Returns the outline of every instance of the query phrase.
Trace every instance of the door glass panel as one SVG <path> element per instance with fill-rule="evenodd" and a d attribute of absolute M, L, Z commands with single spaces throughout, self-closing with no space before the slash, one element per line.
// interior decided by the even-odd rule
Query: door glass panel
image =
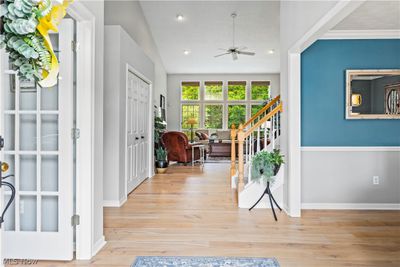
<path fill-rule="evenodd" d="M 41 118 L 41 149 L 44 151 L 53 151 L 58 150 L 58 115 L 42 115 Z"/>
<path fill-rule="evenodd" d="M 45 88 L 41 89 L 41 110 L 58 110 L 58 87 L 56 84 L 56 86 L 49 88 Z"/>
<path fill-rule="evenodd" d="M 4 216 L 5 216 L 4 226 L 6 231 L 14 231 L 15 229 L 15 201 L 13 201 Z M 9 200 L 11 196 L 11 195 L 6 194 L 4 199 L 4 203 L 8 203 Z"/>
<path fill-rule="evenodd" d="M 4 103 L 5 110 L 15 110 L 15 90 L 11 90 L 11 87 L 7 87 L 9 88 L 5 88 L 4 93 L 5 100 Z M 11 75 L 3 75 L 3 76 L 5 80 L 5 84 L 10 84 L 11 81 L 12 83 Z"/>
<path fill-rule="evenodd" d="M 36 123 L 36 115 L 26 114 L 21 114 L 20 117 L 20 150 L 25 151 L 36 150 L 37 144 Z"/>
<path fill-rule="evenodd" d="M 37 93 L 37 89 L 35 88 L 21 88 L 20 93 L 20 110 L 36 110 L 36 106 L 37 102 L 36 99 Z"/>
<path fill-rule="evenodd" d="M 21 155 L 20 158 L 20 190 L 23 191 L 36 191 L 37 164 L 36 163 L 37 159 L 35 155 Z"/>
<path fill-rule="evenodd" d="M 42 156 L 41 161 L 41 190 L 44 191 L 50 191 L 57 192 L 58 190 L 58 156 Z"/>
<path fill-rule="evenodd" d="M 9 170 L 5 173 L 3 174 L 6 175 L 15 174 L 15 156 L 13 155 L 5 155 L 4 157 L 4 161 L 8 163 L 9 167 Z M 15 178 L 13 177 L 8 177 L 6 181 L 11 183 L 11 184 L 15 185 Z M 3 187 L 5 188 L 5 191 L 9 191 L 11 190 L 7 187 Z"/>
<path fill-rule="evenodd" d="M 41 230 L 44 232 L 58 232 L 58 197 L 56 196 L 44 196 L 42 197 L 41 208 Z"/>
<path fill-rule="evenodd" d="M 20 230 L 23 231 L 36 231 L 37 227 L 37 200 L 36 196 L 30 196 L 24 195 L 20 197 Z"/>
<path fill-rule="evenodd" d="M 6 151 L 10 151 L 15 150 L 15 115 L 5 115 L 4 117 L 5 121 L 4 134 L 4 148 Z"/>

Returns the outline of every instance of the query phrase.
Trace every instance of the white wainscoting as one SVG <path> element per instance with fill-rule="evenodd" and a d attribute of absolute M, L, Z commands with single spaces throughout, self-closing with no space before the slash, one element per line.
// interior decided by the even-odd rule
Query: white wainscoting
<path fill-rule="evenodd" d="M 302 209 L 335 209 L 388 210 L 400 210 L 400 146 L 392 146 L 390 147 L 302 147 Z M 373 184 L 373 176 L 379 176 L 380 183 L 376 185 Z"/>

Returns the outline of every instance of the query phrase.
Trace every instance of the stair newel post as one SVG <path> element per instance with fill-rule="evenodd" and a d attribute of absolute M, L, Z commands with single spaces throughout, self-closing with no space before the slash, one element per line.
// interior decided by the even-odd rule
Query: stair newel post
<path fill-rule="evenodd" d="M 236 171 L 236 135 L 236 129 L 234 124 L 232 124 L 231 129 L 231 169 L 230 174 L 231 172 L 231 178 L 235 175 Z"/>
<path fill-rule="evenodd" d="M 243 124 L 240 124 L 239 127 L 238 134 L 237 132 L 238 144 L 238 193 L 239 193 L 243 190 L 244 186 L 244 160 L 243 145 L 245 136 L 245 132 L 243 130 Z"/>

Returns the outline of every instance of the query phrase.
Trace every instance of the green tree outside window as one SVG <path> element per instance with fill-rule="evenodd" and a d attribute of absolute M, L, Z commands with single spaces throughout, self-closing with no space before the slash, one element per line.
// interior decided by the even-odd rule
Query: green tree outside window
<path fill-rule="evenodd" d="M 183 82 L 182 85 L 182 100 L 199 100 L 199 98 L 200 84 L 197 82 Z"/>
<path fill-rule="evenodd" d="M 228 100 L 245 100 L 246 98 L 246 83 L 244 82 L 228 82 Z"/>
<path fill-rule="evenodd" d="M 187 124 L 188 119 L 192 118 L 196 118 L 197 120 L 197 124 L 194 124 L 193 127 L 195 129 L 199 127 L 199 118 L 200 120 L 199 111 L 199 105 L 185 104 L 183 105 L 182 106 L 182 129 L 190 129 L 191 127 L 191 125 Z"/>
<path fill-rule="evenodd" d="M 205 123 L 204 121 L 205 128 L 210 129 L 222 129 L 223 125 L 223 106 L 221 105 L 205 105 Z"/>
<path fill-rule="evenodd" d="M 270 96 L 270 89 L 269 82 L 253 82 L 251 88 L 251 99 L 254 100 L 267 100 Z"/>
<path fill-rule="evenodd" d="M 232 124 L 235 124 L 236 128 L 238 128 L 239 124 L 244 123 L 245 123 L 246 119 L 246 105 L 228 105 L 228 127 L 231 128 Z"/>
<path fill-rule="evenodd" d="M 222 100 L 223 98 L 223 89 L 222 82 L 205 82 L 205 100 Z"/>

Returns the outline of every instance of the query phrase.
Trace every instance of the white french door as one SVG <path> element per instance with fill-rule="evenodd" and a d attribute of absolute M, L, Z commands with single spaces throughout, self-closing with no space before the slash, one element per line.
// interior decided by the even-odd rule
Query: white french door
<path fill-rule="evenodd" d="M 126 120 L 127 137 L 126 160 L 127 192 L 128 194 L 142 182 L 148 175 L 148 123 L 150 115 L 148 111 L 149 99 L 149 92 L 150 88 L 149 84 L 130 71 L 128 71 L 127 78 L 127 113 Z"/>
<path fill-rule="evenodd" d="M 73 127 L 73 52 L 71 48 L 71 44 L 74 37 L 74 23 L 72 19 L 64 19 L 59 26 L 59 34 L 51 34 L 52 41 L 60 62 L 60 74 L 58 84 L 51 88 L 43 88 L 33 85 L 20 83 L 16 75 L 11 72 L 1 74 L 4 78 L 1 87 L 1 127 L 5 140 L 5 148 L 2 158 L 11 165 L 9 173 L 14 173 L 16 177 L 12 181 L 17 191 L 15 200 L 5 217 L 5 222 L 3 230 L 3 257 L 15 259 L 34 259 L 67 260 L 73 259 L 73 228 L 71 224 L 71 217 L 73 213 L 73 141 L 71 135 L 71 131 Z M 3 192 L 7 201 L 10 196 L 10 191 Z"/>

